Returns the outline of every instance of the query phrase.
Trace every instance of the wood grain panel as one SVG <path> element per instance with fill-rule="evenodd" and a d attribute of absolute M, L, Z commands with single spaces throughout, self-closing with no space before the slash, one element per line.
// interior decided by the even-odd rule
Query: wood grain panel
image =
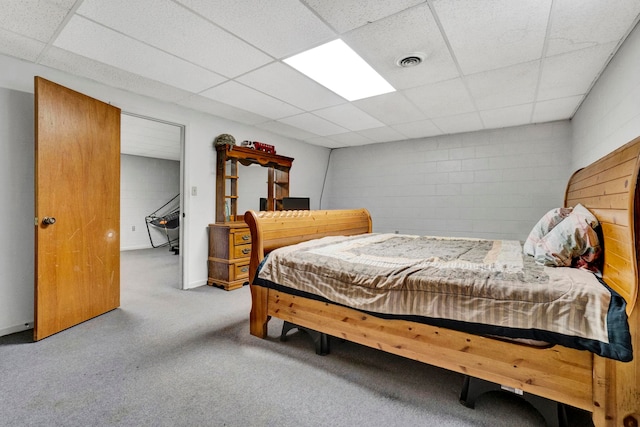
<path fill-rule="evenodd" d="M 367 315 L 352 309 L 276 292 L 270 290 L 268 301 L 269 315 L 358 343 L 451 370 L 524 390 L 585 409 L 592 409 L 591 354 L 560 347 L 542 349 L 509 343 L 432 326 L 405 322 L 398 320 L 386 320 Z M 553 376 L 548 375 L 549 368 L 563 362 L 563 371 Z"/>

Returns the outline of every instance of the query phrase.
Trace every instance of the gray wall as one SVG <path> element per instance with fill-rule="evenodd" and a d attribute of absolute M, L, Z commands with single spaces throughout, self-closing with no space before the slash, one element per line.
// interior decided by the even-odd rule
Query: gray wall
<path fill-rule="evenodd" d="M 457 236 L 524 240 L 537 220 L 548 210 L 563 204 L 565 185 L 570 174 L 571 126 L 569 120 L 544 124 L 468 133 L 407 141 L 334 150 L 331 157 L 327 190 L 322 202 L 333 208 L 366 207 L 372 215 L 374 231 L 412 234 Z"/>
<path fill-rule="evenodd" d="M 0 336 L 33 326 L 34 276 L 34 107 L 32 94 L 0 88 L 0 234 Z"/>
<path fill-rule="evenodd" d="M 180 192 L 180 162 L 176 161 L 129 155 L 122 154 L 121 159 L 121 229 L 120 244 L 122 250 L 152 248 L 146 226 L 145 217 L 158 209 L 170 200 Z M 151 235 L 155 246 L 167 242 L 164 232 L 150 226 Z M 172 231 L 169 237 L 174 238 L 176 232 Z"/>
<path fill-rule="evenodd" d="M 620 48 L 596 83 L 572 120 L 573 124 L 573 143 L 572 160 L 574 169 L 585 166 L 640 135 L 640 25 L 636 27 Z"/>

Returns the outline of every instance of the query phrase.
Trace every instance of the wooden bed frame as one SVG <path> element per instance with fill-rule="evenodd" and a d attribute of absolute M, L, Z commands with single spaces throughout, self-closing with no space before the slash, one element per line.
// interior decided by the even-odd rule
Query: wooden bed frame
<path fill-rule="evenodd" d="M 604 239 L 604 260 L 603 277 L 605 282 L 625 298 L 634 352 L 634 361 L 626 363 L 600 357 L 591 353 L 556 345 L 549 348 L 537 348 L 403 320 L 382 319 L 345 307 L 313 300 L 258 286 L 251 286 L 252 308 L 250 315 L 250 333 L 263 339 L 267 334 L 267 323 L 272 316 L 297 325 L 474 377 L 514 388 L 592 412 L 594 426 L 638 426 L 640 422 L 640 317 L 638 279 L 640 189 L 637 184 L 640 165 L 640 137 L 601 159 L 573 174 L 569 181 L 565 195 L 565 207 L 581 203 L 595 214 L 601 223 Z M 353 235 L 371 232 L 371 217 L 365 209 L 353 210 L 317 211 L 247 212 L 244 217 L 250 228 L 252 241 L 250 279 L 252 284 L 258 266 L 266 254 L 275 248 L 329 235 Z"/>

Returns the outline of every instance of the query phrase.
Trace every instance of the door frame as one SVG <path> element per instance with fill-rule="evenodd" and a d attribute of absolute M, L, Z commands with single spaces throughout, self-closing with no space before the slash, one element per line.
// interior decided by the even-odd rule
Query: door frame
<path fill-rule="evenodd" d="M 120 114 L 174 126 L 180 128 L 180 184 L 179 182 L 180 194 L 179 200 L 180 206 L 179 248 L 179 276 L 180 278 L 179 289 L 184 290 L 187 283 L 188 269 L 184 267 L 189 265 L 188 260 L 188 250 L 187 237 L 188 224 L 187 217 L 185 213 L 185 202 L 189 199 L 185 197 L 186 191 L 186 179 L 185 175 L 186 171 L 185 164 L 185 145 L 187 125 L 142 114 L 135 113 L 122 109 Z"/>

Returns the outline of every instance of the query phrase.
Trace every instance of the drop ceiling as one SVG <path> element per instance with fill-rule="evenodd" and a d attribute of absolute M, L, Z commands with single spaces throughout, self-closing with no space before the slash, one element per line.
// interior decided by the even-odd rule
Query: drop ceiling
<path fill-rule="evenodd" d="M 334 148 L 544 122 L 571 118 L 604 68 L 640 18 L 640 0 L 391 0 L 108 0 L 3 0 L 0 18 L 0 53 L 55 68 L 118 88 L 219 116 L 312 144 Z M 337 38 L 343 39 L 394 87 L 397 92 L 349 102 L 286 65 L 282 59 Z M 395 64 L 402 56 L 422 54 L 424 63 L 407 69 Z"/>

